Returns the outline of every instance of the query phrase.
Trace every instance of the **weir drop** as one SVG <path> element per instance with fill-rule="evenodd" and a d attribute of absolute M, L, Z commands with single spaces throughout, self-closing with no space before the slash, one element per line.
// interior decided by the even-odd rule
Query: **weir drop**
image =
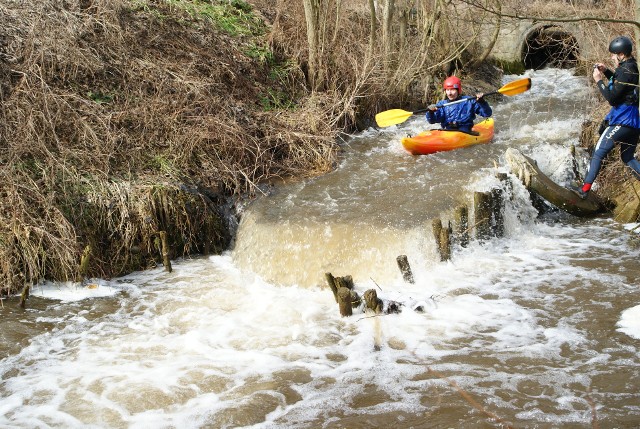
<path fill-rule="evenodd" d="M 0 349 L 0 426 L 22 428 L 343 428 L 636 427 L 640 419 L 638 388 L 640 384 L 640 288 L 639 249 L 629 227 L 605 218 L 580 219 L 548 207 L 542 214 L 520 182 L 512 180 L 504 208 L 505 236 L 454 248 L 448 262 L 438 258 L 431 228 L 432 218 L 448 219 L 456 205 L 469 202 L 473 193 L 501 186 L 495 172 L 505 173 L 504 151 L 516 147 L 559 184 L 572 180 L 571 146 L 576 144 L 591 94 L 588 81 L 569 70 L 548 69 L 525 74 L 532 79 L 532 89 L 513 98 L 491 98 L 497 132 L 493 143 L 415 158 L 401 149 L 400 138 L 424 130 L 427 122 L 419 115 L 400 126 L 369 130 L 348 139 L 336 171 L 309 181 L 284 184 L 246 206 L 233 249 L 223 255 L 174 261 L 172 274 L 159 268 L 108 281 L 98 280 L 99 288 L 87 291 L 75 285 L 37 285 L 25 311 L 5 308 Z M 334 297 L 325 282 L 325 273 L 353 276 L 357 292 L 375 288 L 379 297 L 403 304 L 400 314 L 340 316 Z M 395 260 L 407 254 L 416 282 L 405 282 Z"/>

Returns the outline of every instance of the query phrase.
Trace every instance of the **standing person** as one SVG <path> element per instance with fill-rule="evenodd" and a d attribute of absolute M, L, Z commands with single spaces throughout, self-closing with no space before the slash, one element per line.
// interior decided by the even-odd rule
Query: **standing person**
<path fill-rule="evenodd" d="M 446 95 L 446 99 L 439 101 L 437 104 L 429 106 L 426 115 L 427 121 L 431 124 L 440 123 L 443 130 L 447 130 L 458 131 L 473 134 L 472 130 L 476 114 L 485 117 L 490 117 L 492 114 L 492 110 L 488 102 L 483 99 L 484 93 L 478 93 L 475 97 L 471 96 L 462 95 L 462 85 L 459 77 L 451 76 L 444 81 L 443 86 Z M 446 104 L 460 100 L 469 100 L 449 105 Z"/>
<path fill-rule="evenodd" d="M 600 170 L 603 159 L 614 147 L 616 143 L 620 143 L 621 158 L 624 163 L 631 168 L 637 178 L 640 179 L 640 163 L 634 156 L 640 133 L 640 119 L 638 105 L 638 85 L 639 81 L 637 61 L 632 55 L 633 42 L 628 37 L 622 36 L 612 40 L 609 46 L 609 51 L 615 66 L 615 71 L 608 70 L 604 64 L 598 63 L 593 68 L 593 78 L 599 91 L 612 107 L 605 117 L 604 130 L 601 134 L 595 148 L 590 164 L 588 172 L 581 187 L 572 188 L 582 199 L 586 198 Z M 608 80 L 605 84 L 604 78 Z"/>

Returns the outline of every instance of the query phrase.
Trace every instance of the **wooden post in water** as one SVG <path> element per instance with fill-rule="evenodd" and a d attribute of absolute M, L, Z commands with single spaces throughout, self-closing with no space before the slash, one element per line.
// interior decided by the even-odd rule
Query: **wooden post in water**
<path fill-rule="evenodd" d="M 504 237 L 504 217 L 503 213 L 504 201 L 504 192 L 501 187 L 497 187 L 491 190 L 492 199 L 491 199 L 493 220 L 492 225 L 492 232 L 495 237 Z"/>
<path fill-rule="evenodd" d="M 335 277 L 336 284 L 338 288 L 343 287 L 344 287 L 350 290 L 353 290 L 354 286 L 354 282 L 353 281 L 352 276 L 348 275 L 347 276 L 337 277 Z"/>
<path fill-rule="evenodd" d="M 329 272 L 328 271 L 325 275 L 326 280 L 334 296 L 336 303 L 338 302 L 338 290 L 334 276 Z"/>
<path fill-rule="evenodd" d="M 439 251 L 441 256 L 441 260 L 444 261 L 450 260 L 451 256 L 450 240 L 450 236 L 451 228 L 442 228 L 440 233 L 439 246 Z"/>
<path fill-rule="evenodd" d="M 488 192 L 474 192 L 474 203 L 476 239 L 482 241 L 489 239 L 491 234 L 491 194 Z"/>
<path fill-rule="evenodd" d="M 345 287 L 340 287 L 338 290 L 338 298 L 339 310 L 342 317 L 347 317 L 352 315 L 351 291 Z"/>
<path fill-rule="evenodd" d="M 440 244 L 442 225 L 441 219 L 437 218 L 432 220 L 432 228 L 433 234 L 440 259 L 442 262 L 442 256 Z"/>
<path fill-rule="evenodd" d="M 325 277 L 330 287 L 339 306 L 340 313 L 343 317 L 352 315 L 352 308 L 358 307 L 361 303 L 361 297 L 355 292 L 353 278 L 349 275 L 341 277 L 335 277 L 330 273 L 325 273 Z"/>
<path fill-rule="evenodd" d="M 396 259 L 399 268 L 403 276 L 403 281 L 414 284 L 414 279 L 408 259 L 406 255 L 399 255 Z"/>
<path fill-rule="evenodd" d="M 373 311 L 377 314 L 382 312 L 383 308 L 383 304 L 381 300 L 377 297 L 377 293 L 375 289 L 370 289 L 365 292 L 363 296 L 365 303 L 365 307 Z"/>
<path fill-rule="evenodd" d="M 159 231 L 162 248 L 162 253 L 164 269 L 168 272 L 172 272 L 172 268 L 170 259 L 170 255 L 169 248 L 166 231 Z"/>
<path fill-rule="evenodd" d="M 442 229 L 442 224 L 441 219 L 437 218 L 432 220 L 432 229 L 434 237 L 435 238 L 437 244 L 439 242 L 440 234 L 440 233 Z"/>
<path fill-rule="evenodd" d="M 335 277 L 336 284 L 338 291 L 342 288 L 345 288 L 349 290 L 351 295 L 350 300 L 351 306 L 354 308 L 358 307 L 361 303 L 361 298 L 354 289 L 354 284 L 353 279 L 351 275 L 339 277 Z"/>
<path fill-rule="evenodd" d="M 443 227 L 441 219 L 437 218 L 432 220 L 432 227 L 435 240 L 437 246 L 441 261 L 449 260 L 450 256 L 450 227 L 446 228 Z"/>
<path fill-rule="evenodd" d="M 460 244 L 461 247 L 466 247 L 469 243 L 469 234 L 468 227 L 469 229 L 468 207 L 464 205 L 462 205 L 456 208 L 454 216 L 455 220 L 455 232 L 454 236 L 456 241 Z"/>
<path fill-rule="evenodd" d="M 21 296 L 19 304 L 20 308 L 25 309 L 26 307 L 26 301 L 29 297 L 30 291 L 30 285 L 26 283 L 21 293 Z"/>

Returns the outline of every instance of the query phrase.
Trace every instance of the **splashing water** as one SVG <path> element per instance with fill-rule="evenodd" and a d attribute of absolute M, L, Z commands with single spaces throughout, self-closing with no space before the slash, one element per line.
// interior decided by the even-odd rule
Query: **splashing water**
<path fill-rule="evenodd" d="M 491 101 L 498 126 L 493 144 L 414 158 L 403 151 L 398 140 L 427 126 L 420 116 L 400 126 L 364 132 L 347 142 L 340 168 L 324 177 L 278 187 L 274 194 L 250 204 L 243 218 L 234 250 L 220 256 L 176 261 L 172 274 L 153 269 L 111 281 L 96 281 L 104 295 L 75 301 L 65 300 L 71 296 L 85 297 L 88 291 L 58 284 L 35 288 L 26 312 L 5 305 L 0 391 L 0 427 L 190 428 L 557 427 L 634 427 L 640 419 L 637 387 L 640 383 L 638 253 L 629 232 L 609 219 L 580 220 L 559 212 L 538 218 L 525 189 L 515 181 L 505 209 L 506 237 L 455 249 L 451 261 L 437 261 L 429 227 L 432 218 L 446 216 L 453 206 L 468 201 L 472 192 L 496 186 L 495 171 L 506 171 L 501 156 L 507 147 L 517 147 L 560 182 L 568 178 L 569 145 L 575 144 L 589 91 L 587 81 L 565 70 L 550 69 L 527 74 L 534 81 L 531 90 L 515 97 Z M 357 312 L 351 318 L 341 318 L 331 291 L 323 284 L 325 272 L 353 275 L 357 292 L 376 288 L 379 297 L 403 303 L 402 313 L 375 317 Z M 404 283 L 394 259 L 405 253 L 413 266 L 415 284 Z"/>

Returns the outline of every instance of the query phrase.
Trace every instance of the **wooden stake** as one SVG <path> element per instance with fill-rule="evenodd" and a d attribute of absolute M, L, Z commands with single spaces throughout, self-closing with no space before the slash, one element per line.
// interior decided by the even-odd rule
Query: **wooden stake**
<path fill-rule="evenodd" d="M 30 287 L 27 283 L 22 290 L 20 301 L 19 304 L 20 308 L 25 309 L 26 307 L 26 301 L 29 297 L 30 291 Z"/>
<path fill-rule="evenodd" d="M 469 237 L 468 226 L 469 228 L 468 206 L 463 205 L 456 208 L 454 216 L 455 218 L 455 232 L 454 236 L 456 241 L 460 244 L 461 247 L 466 247 L 469 243 Z"/>
<path fill-rule="evenodd" d="M 162 248 L 162 253 L 164 269 L 168 272 L 172 272 L 172 269 L 169 252 L 169 248 L 166 231 L 159 231 Z"/>
<path fill-rule="evenodd" d="M 375 289 L 369 289 L 364 293 L 363 297 L 365 301 L 365 307 L 373 311 L 377 314 L 381 313 L 383 308 L 383 304 L 381 300 L 377 298 L 377 293 Z"/>
<path fill-rule="evenodd" d="M 403 276 L 403 281 L 414 284 L 414 279 L 408 259 L 406 255 L 399 255 L 396 259 L 401 272 Z"/>
<path fill-rule="evenodd" d="M 337 292 L 339 308 L 340 313 L 342 317 L 347 317 L 352 315 L 351 294 L 351 290 L 345 287 L 340 287 Z"/>
<path fill-rule="evenodd" d="M 481 241 L 489 239 L 491 235 L 491 194 L 488 192 L 474 192 L 474 209 L 475 215 L 476 239 Z"/>
<path fill-rule="evenodd" d="M 335 279 L 337 288 L 344 287 L 350 290 L 354 290 L 354 284 L 353 279 L 351 275 L 346 275 L 348 276 L 336 277 Z"/>
<path fill-rule="evenodd" d="M 492 206 L 491 210 L 493 215 L 492 232 L 495 237 L 504 237 L 504 217 L 503 213 L 504 201 L 504 192 L 502 188 L 498 187 L 491 190 L 492 195 L 491 202 Z"/>
<path fill-rule="evenodd" d="M 450 240 L 450 228 L 442 228 L 440 232 L 439 243 L 439 250 L 442 261 L 450 260 L 451 255 Z"/>
<path fill-rule="evenodd" d="M 337 293 L 338 291 L 335 278 L 334 277 L 331 273 L 327 272 L 326 274 L 325 272 L 325 278 L 334 296 L 336 303 L 338 302 L 338 295 Z"/>

